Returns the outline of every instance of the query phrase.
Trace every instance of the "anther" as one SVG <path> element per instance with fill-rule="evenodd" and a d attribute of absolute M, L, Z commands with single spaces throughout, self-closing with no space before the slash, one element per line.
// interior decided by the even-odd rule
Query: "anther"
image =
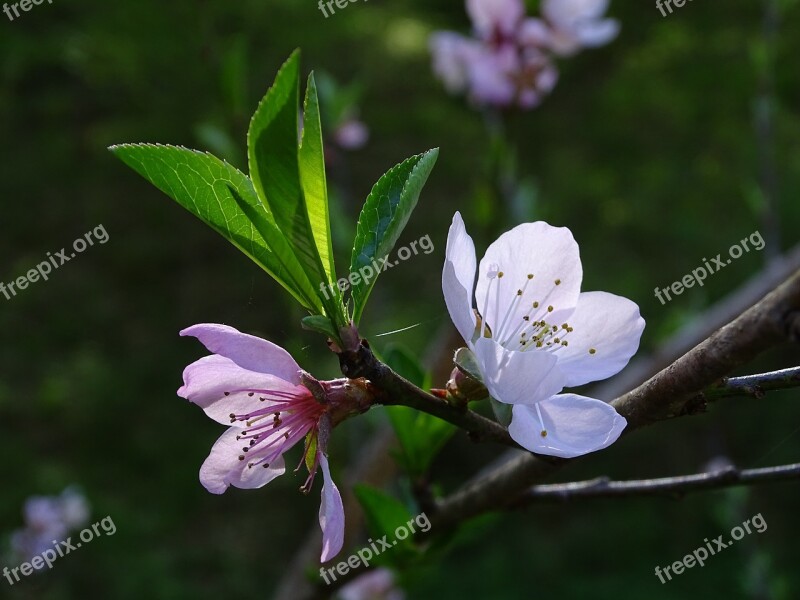
<path fill-rule="evenodd" d="M 560 279 L 556 279 L 555 281 L 555 285 L 559 285 L 561 284 L 561 280 Z"/>
<path fill-rule="evenodd" d="M 589 354 L 595 355 L 594 354 L 596 353 L 596 349 L 594 348 L 590 348 L 589 350 Z"/>

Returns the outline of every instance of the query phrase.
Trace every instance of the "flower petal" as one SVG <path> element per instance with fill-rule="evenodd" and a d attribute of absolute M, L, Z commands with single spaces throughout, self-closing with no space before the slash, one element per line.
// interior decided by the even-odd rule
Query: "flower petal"
<path fill-rule="evenodd" d="M 466 4 L 467 10 L 477 34 L 484 39 L 490 39 L 498 32 L 505 36 L 510 36 L 515 30 L 519 22 L 524 16 L 525 8 L 522 0 L 467 0 Z"/>
<path fill-rule="evenodd" d="M 468 66 L 480 49 L 479 43 L 473 40 L 452 32 L 442 31 L 431 35 L 429 45 L 433 61 L 433 71 L 442 81 L 448 92 L 453 93 L 460 93 L 466 90 L 468 82 Z"/>
<path fill-rule="evenodd" d="M 476 328 L 476 319 L 472 306 L 472 298 L 474 287 L 476 264 L 476 255 L 473 241 L 467 233 L 460 213 L 456 211 L 448 234 L 445 264 L 442 277 L 442 285 L 445 301 L 452 320 L 465 342 L 470 343 Z"/>
<path fill-rule="evenodd" d="M 211 352 L 227 357 L 245 369 L 272 375 L 296 384 L 300 382 L 299 373 L 300 368 L 288 352 L 282 348 L 268 341 L 258 337 L 242 333 L 232 327 L 218 324 L 197 324 L 181 331 L 179 335 L 196 337 Z"/>
<path fill-rule="evenodd" d="M 547 398 L 563 389 L 563 375 L 557 367 L 557 358 L 551 353 L 534 349 L 526 351 L 509 351 L 490 339 L 484 337 L 477 340 L 474 345 L 474 351 L 484 377 L 484 383 L 492 396 L 498 401 L 510 404 L 532 404 Z"/>
<path fill-rule="evenodd" d="M 589 48 L 599 47 L 608 43 L 614 39 L 619 34 L 620 28 L 620 23 L 615 19 L 603 19 L 598 21 L 582 24 L 576 31 L 577 36 L 582 46 Z"/>
<path fill-rule="evenodd" d="M 525 323 L 522 319 L 527 316 L 532 322 L 544 319 L 547 323 L 562 322 L 574 311 L 580 291 L 582 272 L 578 246 L 568 228 L 558 227 L 540 221 L 520 225 L 503 234 L 490 245 L 479 266 L 476 294 L 477 309 L 487 322 L 495 339 L 502 344 L 514 343 Z"/>
<path fill-rule="evenodd" d="M 567 323 L 573 330 L 563 336 L 569 346 L 562 346 L 555 351 L 558 361 L 558 367 L 565 375 L 567 388 L 607 378 L 623 369 L 638 349 L 645 322 L 640 316 L 639 307 L 633 302 L 623 297 L 604 292 L 585 292 L 580 295 L 575 312 L 569 318 Z"/>
<path fill-rule="evenodd" d="M 288 395 L 300 397 L 311 393 L 304 386 L 296 385 L 274 376 L 248 370 L 243 368 L 228 358 L 218 355 L 210 355 L 202 358 L 186 367 L 183 374 L 184 384 L 176 393 L 201 407 L 209 417 L 224 425 L 231 425 L 230 414 L 246 414 L 269 406 L 269 392 L 275 392 L 284 397 Z M 241 390 L 261 390 L 263 394 Z M 264 396 L 267 400 L 261 401 Z"/>
<path fill-rule="evenodd" d="M 513 416 L 509 429 L 510 436 L 521 445 L 532 452 L 565 458 L 571 458 L 602 449 L 616 441 L 627 424 L 625 418 L 618 414 L 612 406 L 602 401 L 574 394 L 563 394 L 554 396 L 533 406 L 523 405 L 514 405 L 512 412 Z M 543 427 L 547 436 L 542 435 Z"/>
<path fill-rule="evenodd" d="M 236 439 L 241 430 L 231 426 L 217 441 L 212 448 L 210 453 L 200 469 L 200 480 L 203 486 L 211 493 L 218 494 L 225 492 L 230 485 L 244 489 L 253 489 L 262 487 L 275 478 L 283 474 L 285 470 L 284 461 L 282 455 L 273 461 L 267 469 L 260 465 L 249 468 L 249 460 L 240 460 L 242 442 Z"/>
<path fill-rule="evenodd" d="M 343 546 L 344 538 L 345 517 L 342 499 L 338 489 L 332 479 L 327 458 L 322 451 L 318 451 L 319 464 L 323 474 L 323 485 L 319 516 L 319 521 L 323 536 L 321 562 L 326 562 L 338 554 Z"/>

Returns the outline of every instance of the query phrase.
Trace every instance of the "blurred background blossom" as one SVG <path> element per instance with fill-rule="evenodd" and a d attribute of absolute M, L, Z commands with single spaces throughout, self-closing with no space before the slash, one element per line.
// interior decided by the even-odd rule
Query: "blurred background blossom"
<path fill-rule="evenodd" d="M 74 487 L 69 487 L 57 496 L 32 496 L 25 501 L 23 509 L 24 528 L 15 531 L 11 536 L 11 558 L 16 563 L 29 562 L 31 558 L 40 554 L 47 549 L 52 549 L 55 541 L 62 541 L 73 532 L 78 530 L 88 523 L 90 516 L 90 509 L 87 499 Z"/>
<path fill-rule="evenodd" d="M 617 20 L 602 18 L 608 7 L 608 0 L 545 0 L 542 5 L 542 18 L 526 17 L 523 0 L 467 0 L 466 8 L 473 27 L 473 37 L 468 37 L 449 31 L 440 31 L 432 34 L 430 42 L 434 71 L 451 94 L 466 94 L 476 106 L 535 108 L 552 91 L 558 81 L 558 72 L 553 56 L 572 56 L 581 49 L 600 46 L 613 40 L 620 30 Z"/>

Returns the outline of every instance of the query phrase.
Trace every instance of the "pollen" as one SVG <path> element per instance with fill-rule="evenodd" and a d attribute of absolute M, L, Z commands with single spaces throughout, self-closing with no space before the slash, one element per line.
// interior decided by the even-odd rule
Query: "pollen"
<path fill-rule="evenodd" d="M 502 278 L 504 276 L 504 272 L 500 271 L 497 273 L 497 277 L 499 278 Z"/>
<path fill-rule="evenodd" d="M 538 301 L 534 301 L 532 306 L 534 307 L 532 308 L 537 308 L 539 307 L 539 303 Z"/>
<path fill-rule="evenodd" d="M 548 306 L 547 310 L 548 312 L 552 312 L 554 309 L 555 308 L 551 305 L 549 306 Z"/>
<path fill-rule="evenodd" d="M 596 349 L 594 348 L 590 348 L 589 350 L 589 354 L 593 355 L 596 354 Z"/>
<path fill-rule="evenodd" d="M 517 292 L 517 296 L 521 296 L 523 295 L 523 291 L 520 289 L 518 289 Z"/>

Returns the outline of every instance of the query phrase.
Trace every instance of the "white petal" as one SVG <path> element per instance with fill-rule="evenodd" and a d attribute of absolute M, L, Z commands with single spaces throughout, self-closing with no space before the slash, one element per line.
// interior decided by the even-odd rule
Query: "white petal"
<path fill-rule="evenodd" d="M 268 341 L 258 337 L 242 333 L 232 327 L 218 324 L 197 324 L 181 331 L 179 335 L 196 337 L 210 351 L 230 359 L 245 369 L 273 375 L 296 384 L 299 383 L 299 367 L 289 353 L 284 349 Z"/>
<path fill-rule="evenodd" d="M 602 20 L 583 24 L 576 31 L 577 36 L 582 46 L 590 48 L 602 46 L 611 41 L 618 35 L 620 29 L 620 25 L 618 21 L 614 19 L 604 19 Z"/>
<path fill-rule="evenodd" d="M 479 36 L 485 39 L 491 38 L 498 31 L 506 36 L 513 33 L 515 28 L 524 15 L 525 9 L 523 0 L 467 0 L 466 5 L 468 13 Z"/>
<path fill-rule="evenodd" d="M 529 316 L 531 321 L 544 320 L 548 323 L 563 322 L 574 310 L 580 291 L 582 272 L 578 246 L 568 228 L 554 227 L 542 221 L 522 224 L 503 234 L 489 247 L 479 266 L 476 293 L 477 309 L 487 322 L 495 338 L 504 345 L 516 340 L 524 325 L 523 317 Z M 508 348 L 515 349 L 512 343 Z"/>
<path fill-rule="evenodd" d="M 509 429 L 510 436 L 521 445 L 532 452 L 565 458 L 575 457 L 605 448 L 617 440 L 627 424 L 626 420 L 616 412 L 612 406 L 599 400 L 573 394 L 563 394 L 554 396 L 533 406 L 515 405 L 512 412 L 513 416 Z M 542 437 L 543 426 L 548 435 Z M 541 413 L 540 421 L 537 407 Z"/>
<path fill-rule="evenodd" d="M 558 368 L 565 374 L 567 388 L 607 378 L 623 369 L 638 349 L 645 322 L 640 315 L 638 306 L 633 302 L 623 297 L 604 292 L 585 292 L 580 295 L 576 310 L 566 322 L 573 330 L 562 337 L 569 345 L 560 347 L 556 352 L 558 359 Z M 594 349 L 595 353 L 590 353 L 590 349 Z"/>
<path fill-rule="evenodd" d="M 484 383 L 492 396 L 498 401 L 510 404 L 532 404 L 547 398 L 560 391 L 564 384 L 563 374 L 558 370 L 556 357 L 551 353 L 535 349 L 522 352 L 507 350 L 489 338 L 479 338 L 474 345 L 474 351 L 484 378 Z"/>
<path fill-rule="evenodd" d="M 319 515 L 319 521 L 323 536 L 323 542 L 321 558 L 321 562 L 326 562 L 338 554 L 344 544 L 345 517 L 342 499 L 338 489 L 332 479 L 327 458 L 322 451 L 318 452 L 319 463 L 322 470 L 324 480 Z"/>
<path fill-rule="evenodd" d="M 445 264 L 442 277 L 442 285 L 445 301 L 452 320 L 465 342 L 470 343 L 476 327 L 476 320 L 472 306 L 472 298 L 474 286 L 476 265 L 476 255 L 473 241 L 467 233 L 460 213 L 456 212 L 448 233 Z"/>
<path fill-rule="evenodd" d="M 200 480 L 204 487 L 211 493 L 218 494 L 225 492 L 230 485 L 240 488 L 249 489 L 260 488 L 285 472 L 284 461 L 282 456 L 273 461 L 267 469 L 260 465 L 248 467 L 249 460 L 238 460 L 242 453 L 242 441 L 235 438 L 241 433 L 240 429 L 232 427 L 222 434 L 212 448 L 210 453 L 200 469 Z"/>

